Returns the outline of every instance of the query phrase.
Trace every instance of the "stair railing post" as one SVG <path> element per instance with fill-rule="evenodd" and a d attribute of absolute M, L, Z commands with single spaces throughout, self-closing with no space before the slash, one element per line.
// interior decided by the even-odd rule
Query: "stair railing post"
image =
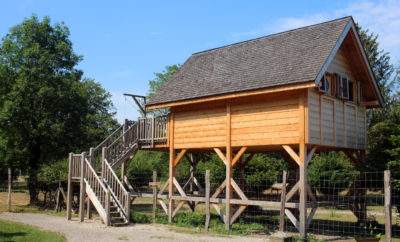
<path fill-rule="evenodd" d="M 110 192 L 109 188 L 107 188 L 106 193 L 105 202 L 106 218 L 106 225 L 109 226 L 111 222 L 110 213 Z"/>
<path fill-rule="evenodd" d="M 126 132 L 128 129 L 128 120 L 126 119 L 124 120 L 123 129 L 123 142 L 124 146 L 126 146 L 128 141 L 127 138 L 127 136 Z"/>
<path fill-rule="evenodd" d="M 69 153 L 68 164 L 68 172 L 67 189 L 67 199 L 66 203 L 67 215 L 67 220 L 70 220 L 71 218 L 71 213 L 72 195 L 72 153 Z"/>
<path fill-rule="evenodd" d="M 92 146 L 89 150 L 89 160 L 92 165 L 93 165 L 94 157 L 93 158 L 94 154 L 94 149 Z"/>
<path fill-rule="evenodd" d="M 80 188 L 79 207 L 79 213 L 80 221 L 83 222 L 84 220 L 84 206 L 85 206 L 84 202 L 85 188 L 85 184 L 84 180 L 85 176 L 85 158 L 86 154 L 84 151 L 81 155 L 81 169 L 80 184 Z"/>
<path fill-rule="evenodd" d="M 126 194 L 126 208 L 127 220 L 129 223 L 130 219 L 130 204 L 131 206 L 130 194 L 128 194 L 130 193 Z"/>
<path fill-rule="evenodd" d="M 155 120 L 154 115 L 151 119 L 151 147 L 154 147 L 154 143 L 155 129 Z"/>
<path fill-rule="evenodd" d="M 107 147 L 103 147 L 102 150 L 102 156 L 101 160 L 102 166 L 102 170 L 101 172 L 104 180 L 105 177 L 105 173 L 106 169 L 105 165 L 105 161 L 107 158 Z"/>

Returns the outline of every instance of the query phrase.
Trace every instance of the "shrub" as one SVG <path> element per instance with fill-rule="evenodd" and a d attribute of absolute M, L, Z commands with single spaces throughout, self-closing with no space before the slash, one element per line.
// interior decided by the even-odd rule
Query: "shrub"
<path fill-rule="evenodd" d="M 400 192 L 400 160 L 393 160 L 389 162 L 388 163 L 387 165 L 389 170 L 391 170 L 392 182 L 393 189 L 392 196 L 395 199 L 391 199 L 394 201 L 394 206 L 395 204 L 398 213 L 400 213 L 400 199 L 397 199 L 398 196 L 399 198 Z"/>
<path fill-rule="evenodd" d="M 151 223 L 151 217 L 148 215 L 141 213 L 135 212 L 131 212 L 130 217 L 132 222 L 135 223 L 145 224 L 146 223 Z"/>
<path fill-rule="evenodd" d="M 174 219 L 175 223 L 179 226 L 186 227 L 203 227 L 205 223 L 205 215 L 197 212 L 186 212 L 177 214 Z"/>
<path fill-rule="evenodd" d="M 168 158 L 166 161 L 165 153 L 160 152 L 146 151 L 138 151 L 133 158 L 129 163 L 127 173 L 128 178 L 134 187 L 138 187 L 147 186 L 152 177 L 153 170 L 161 171 L 168 172 Z M 165 163 L 167 167 L 162 167 Z"/>
<path fill-rule="evenodd" d="M 260 192 L 271 186 L 274 182 L 278 180 L 284 169 L 287 168 L 287 162 L 276 154 L 256 154 L 245 166 L 245 180 L 246 190 L 254 192 Z"/>
<path fill-rule="evenodd" d="M 50 164 L 46 164 L 41 166 L 38 172 L 38 180 L 41 185 L 41 186 L 49 188 L 49 189 L 55 186 L 58 186 L 59 181 L 64 183 L 67 181 L 68 169 L 68 161 L 64 159 L 63 159 Z"/>
<path fill-rule="evenodd" d="M 204 175 L 206 170 L 210 170 L 210 180 L 211 186 L 218 186 L 224 181 L 225 177 L 225 166 L 224 164 L 216 154 L 212 154 L 200 161 L 197 165 L 197 171 L 198 175 L 196 177 L 201 184 L 204 184 Z"/>
<path fill-rule="evenodd" d="M 347 157 L 343 153 L 333 152 L 323 153 L 314 156 L 308 168 L 308 178 L 312 186 L 320 192 L 327 195 L 336 195 L 340 192 L 348 188 L 355 180 L 358 177 L 359 173 Z"/>

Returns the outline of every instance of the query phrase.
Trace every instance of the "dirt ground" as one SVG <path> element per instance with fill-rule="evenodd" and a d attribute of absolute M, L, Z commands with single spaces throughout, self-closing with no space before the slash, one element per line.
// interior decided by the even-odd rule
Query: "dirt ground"
<path fill-rule="evenodd" d="M 89 242 L 140 241 L 183 241 L 187 242 L 192 241 L 205 241 L 216 242 L 229 240 L 230 241 L 247 241 L 269 241 L 269 239 L 264 236 L 247 236 L 243 237 L 237 236 L 216 236 L 204 234 L 191 234 L 172 231 L 167 226 L 155 225 L 147 225 L 139 224 L 122 227 L 107 227 L 98 221 L 89 220 L 81 223 L 74 219 L 71 222 L 62 217 L 41 214 L 21 213 L 9 213 L 5 212 L 0 214 L 0 219 L 18 222 L 35 226 L 42 229 L 61 233 L 71 242 L 83 242 L 81 241 Z"/>

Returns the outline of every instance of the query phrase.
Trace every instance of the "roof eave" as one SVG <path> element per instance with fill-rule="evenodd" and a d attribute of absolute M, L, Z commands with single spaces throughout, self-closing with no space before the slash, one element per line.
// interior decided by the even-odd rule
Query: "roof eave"
<path fill-rule="evenodd" d="M 258 95 L 274 93 L 288 91 L 303 89 L 311 88 L 316 86 L 314 80 L 307 81 L 293 84 L 275 86 L 266 88 L 249 90 L 238 92 L 228 93 L 216 95 L 205 96 L 197 98 L 189 99 L 185 99 L 177 101 L 166 102 L 150 104 L 146 104 L 146 110 L 152 110 L 182 106 L 186 105 L 204 103 L 206 102 L 219 101 L 238 98 Z"/>

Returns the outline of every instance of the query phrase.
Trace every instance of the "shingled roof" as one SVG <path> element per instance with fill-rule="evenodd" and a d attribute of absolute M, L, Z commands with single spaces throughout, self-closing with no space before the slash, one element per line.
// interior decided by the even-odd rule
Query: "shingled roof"
<path fill-rule="evenodd" d="M 165 83 L 149 100 L 148 105 L 152 105 L 211 96 L 259 89 L 283 85 L 314 81 L 345 28 L 349 21 L 353 21 L 351 16 L 331 21 L 279 33 L 200 52 L 193 54 L 181 67 L 171 80 Z"/>

